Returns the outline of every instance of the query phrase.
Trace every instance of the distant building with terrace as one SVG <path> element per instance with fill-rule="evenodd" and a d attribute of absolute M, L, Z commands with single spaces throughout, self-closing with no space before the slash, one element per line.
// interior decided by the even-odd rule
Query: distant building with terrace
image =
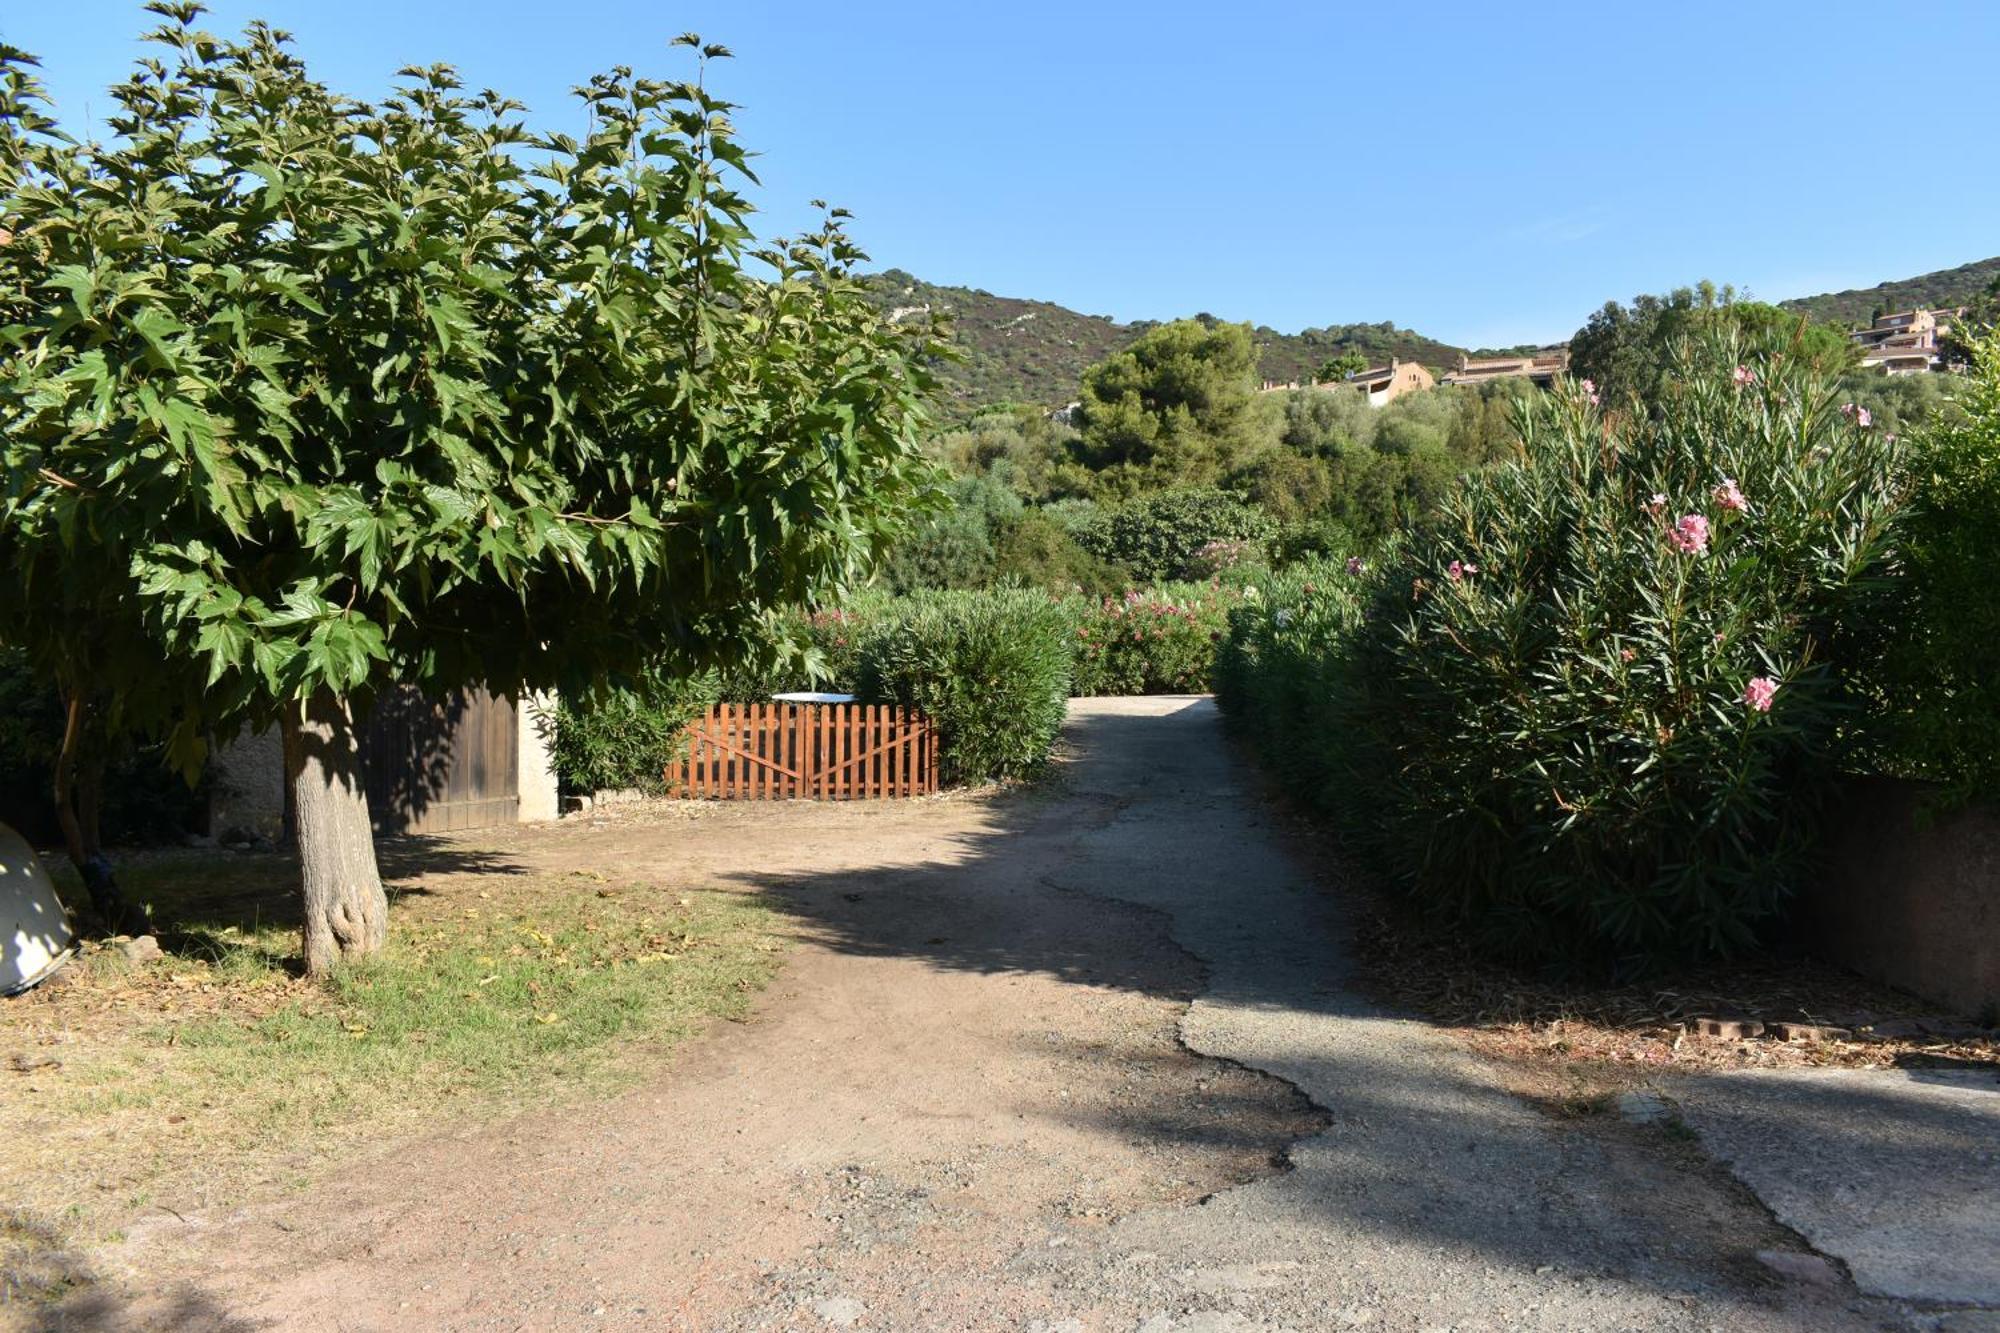
<path fill-rule="evenodd" d="M 1539 349 L 1524 356 L 1473 358 L 1461 356 L 1458 368 L 1445 374 L 1440 382 L 1447 385 L 1475 385 L 1499 379 L 1516 378 L 1528 379 L 1542 387 L 1547 387 L 1568 370 L 1569 356 L 1567 348 L 1558 346 Z"/>
<path fill-rule="evenodd" d="M 1951 321 L 1964 315 L 1964 309 L 1917 309 L 1877 316 L 1868 327 L 1852 331 L 1850 336 L 1861 350 L 1861 365 L 1864 370 L 1878 370 L 1889 375 L 1923 373 L 1943 368 L 1939 339 L 1950 332 Z"/>
<path fill-rule="evenodd" d="M 1406 393 L 1419 392 L 1434 387 L 1436 379 L 1428 369 L 1417 363 L 1404 363 L 1393 357 L 1389 364 L 1353 373 L 1339 380 L 1264 381 L 1261 392 L 1272 392 L 1353 388 L 1362 392 L 1371 407 L 1380 408 Z"/>

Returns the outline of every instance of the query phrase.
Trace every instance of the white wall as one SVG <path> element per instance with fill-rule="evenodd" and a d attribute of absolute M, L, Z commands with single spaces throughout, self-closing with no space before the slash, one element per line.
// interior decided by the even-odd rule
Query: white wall
<path fill-rule="evenodd" d="M 519 800 L 518 823 L 543 822 L 557 819 L 559 812 L 558 784 L 544 715 L 553 713 L 556 700 L 553 693 L 523 696 L 517 708 L 518 784 Z"/>

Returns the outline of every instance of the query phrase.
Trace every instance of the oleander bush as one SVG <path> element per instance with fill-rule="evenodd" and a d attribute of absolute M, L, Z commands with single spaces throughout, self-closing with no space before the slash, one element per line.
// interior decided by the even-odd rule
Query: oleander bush
<path fill-rule="evenodd" d="M 1498 953 L 1585 968 L 1635 969 L 1674 957 L 1722 953 L 1748 946 L 1802 876 L 1819 830 L 1817 813 L 1868 688 L 1863 612 L 1879 613 L 1900 508 L 1902 446 L 1841 398 L 1832 379 L 1779 353 L 1750 358 L 1725 334 L 1682 349 L 1647 412 L 1602 412 L 1584 381 L 1520 406 L 1521 459 L 1470 476 L 1436 518 L 1414 529 L 1365 579 L 1364 605 L 1322 604 L 1324 579 L 1297 573 L 1316 588 L 1238 615 L 1217 673 L 1225 706 L 1305 796 L 1328 803 L 1416 900 Z"/>
<path fill-rule="evenodd" d="M 1225 634 L 1216 650 L 1212 678 L 1219 706 L 1282 786 L 1306 804 L 1323 811 L 1336 810 L 1338 794 L 1374 780 L 1354 748 L 1363 683 L 1354 669 L 1366 582 L 1364 565 L 1322 558 L 1297 562 L 1271 577 L 1256 596 L 1240 597 L 1227 611 Z"/>
<path fill-rule="evenodd" d="M 896 703 L 920 709 L 941 733 L 940 765 L 945 782 L 956 784 L 1027 777 L 1040 769 L 1050 754 L 1066 712 L 1071 673 L 1070 616 L 1060 601 L 1039 590 L 1011 588 L 987 591 L 926 593 L 900 600 L 869 629 L 860 647 L 855 688 L 864 700 Z"/>
<path fill-rule="evenodd" d="M 1076 598 L 1068 603 L 1074 626 L 1071 636 L 1074 654 L 1073 693 L 1080 696 L 1203 692 L 1208 688 L 1216 646 L 1226 629 L 1229 610 L 1246 596 L 1241 589 L 1215 583 L 1171 584 L 1094 599 Z"/>
<path fill-rule="evenodd" d="M 634 789 L 658 795 L 665 790 L 664 769 L 685 752 L 684 728 L 721 696 L 716 676 L 708 674 L 688 679 L 662 674 L 619 689 L 608 687 L 589 697 L 559 700 L 553 708 L 528 710 L 529 723 L 547 731 L 551 756 L 561 791 L 576 793 Z"/>

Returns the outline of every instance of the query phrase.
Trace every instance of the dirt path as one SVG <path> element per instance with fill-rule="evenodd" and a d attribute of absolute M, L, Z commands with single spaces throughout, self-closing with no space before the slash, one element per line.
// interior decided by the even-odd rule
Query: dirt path
<path fill-rule="evenodd" d="M 1093 1330 L 1736 1328 L 1792 1330 L 1907 1326 L 1847 1288 L 1776 1284 L 1751 1257 L 1756 1249 L 1797 1245 L 1742 1194 L 1656 1131 L 1559 1123 L 1498 1091 L 1490 1072 L 1432 1029 L 1380 1015 L 1344 988 L 1340 921 L 1273 832 L 1226 750 L 1206 700 L 1087 701 L 1074 711 L 1064 780 L 1037 794 L 864 807 L 802 806 L 665 811 L 510 835 L 507 851 L 533 865 L 587 865 L 662 888 L 705 881 L 768 894 L 794 914 L 802 945 L 754 1016 L 687 1047 L 655 1082 L 618 1099 L 409 1143 L 300 1194 L 230 1214 L 149 1221 L 112 1260 L 131 1273 L 69 1306 L 60 1326 L 337 1329 L 806 1328 Z"/>

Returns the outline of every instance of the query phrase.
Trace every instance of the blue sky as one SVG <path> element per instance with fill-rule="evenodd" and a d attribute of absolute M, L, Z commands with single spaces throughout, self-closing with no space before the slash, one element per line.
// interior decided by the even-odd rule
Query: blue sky
<path fill-rule="evenodd" d="M 217 0 L 209 26 L 230 29 L 257 15 L 290 29 L 318 75 L 346 92 L 379 94 L 399 64 L 443 61 L 530 104 L 538 124 L 574 129 L 582 123 L 567 88 L 612 63 L 661 74 L 685 68 L 666 40 L 689 27 L 736 50 L 711 83 L 739 103 L 742 138 L 758 152 L 766 226 L 798 227 L 817 195 L 854 210 L 857 234 L 881 266 L 1131 320 L 1208 312 L 1284 328 L 1386 319 L 1456 343 L 1495 344 L 1564 338 L 1602 301 L 1709 277 L 1773 299 L 1894 279 L 2000 254 L 2000 4 L 1989 0 L 1503 4 L 947 3 L 547 0 Z M 127 68 L 148 19 L 128 0 L 0 0 L 0 39 L 40 54 L 66 120 L 104 114 L 103 88 Z"/>

